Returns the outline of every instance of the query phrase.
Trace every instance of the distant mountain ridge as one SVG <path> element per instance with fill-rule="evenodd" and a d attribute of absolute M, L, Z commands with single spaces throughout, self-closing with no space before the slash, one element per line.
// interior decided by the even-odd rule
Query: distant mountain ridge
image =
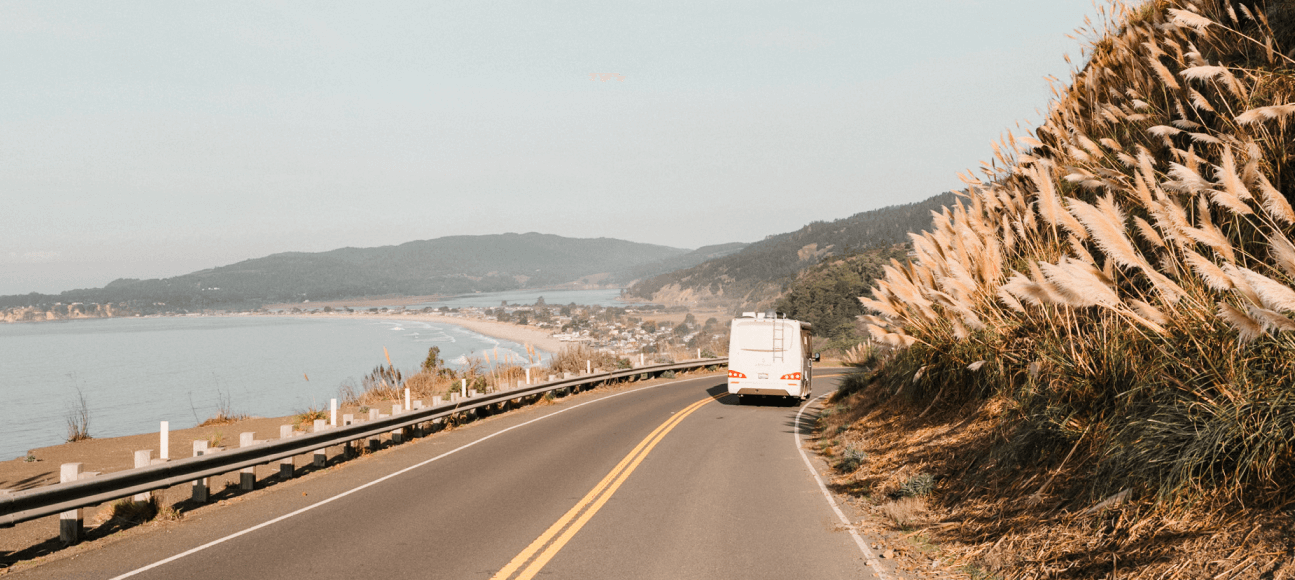
<path fill-rule="evenodd" d="M 739 307 L 772 306 L 772 302 L 802 271 L 819 263 L 823 258 L 907 242 L 907 233 L 930 228 L 931 213 L 953 203 L 954 193 L 947 192 L 919 202 L 880 208 L 830 222 L 814 222 L 796 231 L 775 235 L 749 245 L 737 252 L 701 263 L 693 267 L 665 273 L 641 280 L 625 290 L 627 295 L 668 304 L 710 304 Z"/>
<path fill-rule="evenodd" d="M 155 311 L 161 306 L 170 311 L 206 308 L 247 309 L 270 303 L 357 298 L 362 296 L 453 294 L 558 286 L 596 275 L 609 282 L 629 283 L 637 278 L 697 264 L 745 245 L 737 243 L 692 250 L 606 238 L 580 239 L 531 232 L 468 236 L 452 236 L 373 248 L 344 248 L 318 253 L 285 252 L 165 279 L 117 279 L 102 288 L 66 291 L 57 295 L 32 294 L 0 297 L 0 309 L 70 302 L 129 304 L 136 310 Z"/>

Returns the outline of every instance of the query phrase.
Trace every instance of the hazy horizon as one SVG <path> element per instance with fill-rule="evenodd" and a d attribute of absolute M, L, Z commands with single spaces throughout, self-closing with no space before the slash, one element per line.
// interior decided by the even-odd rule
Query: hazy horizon
<path fill-rule="evenodd" d="M 325 6 L 291 2 L 206 5 L 3 2 L 0 6 L 5 87 L 0 88 L 0 187 L 10 193 L 0 211 L 0 295 L 102 286 L 113 279 L 167 277 L 282 252 L 382 246 L 453 235 L 535 232 L 582 238 L 608 237 L 689 249 L 726 242 L 745 242 L 889 205 L 914 202 L 960 186 L 955 174 L 990 156 L 989 142 L 1018 123 L 1036 122 L 1051 93 L 1044 76 L 1068 77 L 1064 54 L 1078 57 L 1078 42 L 1065 37 L 1094 9 L 1089 2 L 1034 3 L 1023 0 L 932 0 L 874 6 L 826 3 L 581 5 L 418 3 Z"/>

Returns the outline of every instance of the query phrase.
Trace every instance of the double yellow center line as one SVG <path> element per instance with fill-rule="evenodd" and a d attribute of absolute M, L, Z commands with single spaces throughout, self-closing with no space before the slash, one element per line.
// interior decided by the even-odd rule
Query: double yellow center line
<path fill-rule="evenodd" d="M 585 496 L 572 508 L 498 572 L 491 580 L 505 580 L 513 577 L 514 573 L 521 569 L 520 573 L 515 576 L 516 580 L 530 580 L 553 558 L 611 497 L 662 438 L 686 417 L 717 397 L 708 397 L 687 407 L 659 426 L 643 440 L 624 458 Z"/>

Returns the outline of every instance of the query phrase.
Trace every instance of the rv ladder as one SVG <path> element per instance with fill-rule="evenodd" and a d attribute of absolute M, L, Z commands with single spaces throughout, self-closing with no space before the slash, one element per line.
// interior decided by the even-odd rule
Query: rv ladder
<path fill-rule="evenodd" d="M 777 362 L 784 362 L 784 351 L 785 347 L 784 342 L 784 326 L 783 321 L 775 316 L 773 323 L 773 331 L 772 336 L 773 340 L 772 349 L 772 361 Z"/>

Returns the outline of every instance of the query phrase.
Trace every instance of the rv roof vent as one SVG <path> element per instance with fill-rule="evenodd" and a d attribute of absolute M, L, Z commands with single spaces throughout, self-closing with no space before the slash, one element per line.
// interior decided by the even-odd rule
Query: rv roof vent
<path fill-rule="evenodd" d="M 756 314 L 755 312 L 743 312 L 742 315 L 743 318 L 755 318 Z"/>
<path fill-rule="evenodd" d="M 756 319 L 759 320 L 763 320 L 765 317 L 765 313 L 763 312 L 758 312 L 760 313 L 756 313 Z"/>

